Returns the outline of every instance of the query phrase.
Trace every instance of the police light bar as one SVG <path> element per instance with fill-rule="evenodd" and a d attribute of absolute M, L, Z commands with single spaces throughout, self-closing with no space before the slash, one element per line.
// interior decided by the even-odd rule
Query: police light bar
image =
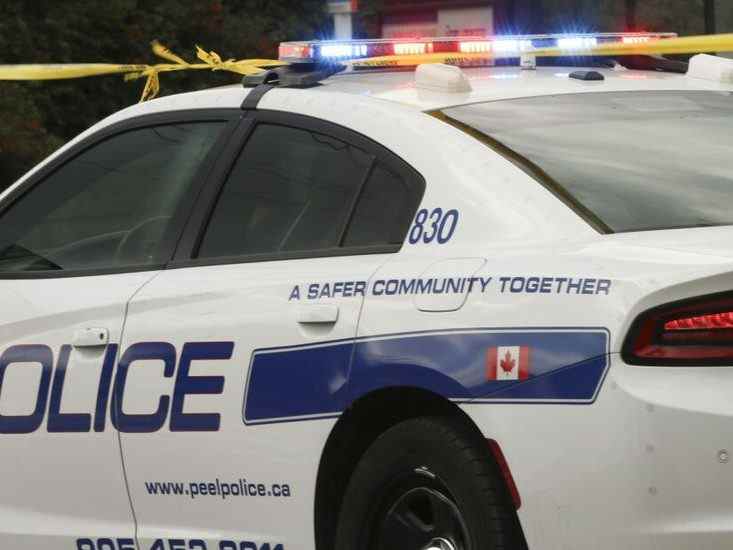
<path fill-rule="evenodd" d="M 421 56 L 432 54 L 457 54 L 453 64 L 461 65 L 463 61 L 471 65 L 488 63 L 497 58 L 518 58 L 551 49 L 558 49 L 561 55 L 590 55 L 586 51 L 601 45 L 644 45 L 655 41 L 677 37 L 676 33 L 605 33 L 599 34 L 526 35 L 520 36 L 470 37 L 449 37 L 401 40 L 377 40 L 327 41 L 288 42 L 280 44 L 279 60 L 291 63 L 342 63 L 381 57 L 382 62 L 374 66 L 390 66 L 388 57 Z"/>

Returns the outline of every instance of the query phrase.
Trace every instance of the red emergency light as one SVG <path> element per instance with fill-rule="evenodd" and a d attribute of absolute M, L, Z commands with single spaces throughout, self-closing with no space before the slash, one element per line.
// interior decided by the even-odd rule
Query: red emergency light
<path fill-rule="evenodd" d="M 379 57 L 422 55 L 434 53 L 457 53 L 455 64 L 461 65 L 460 54 L 486 54 L 486 61 L 496 58 L 520 58 L 524 55 L 531 55 L 533 51 L 548 48 L 558 48 L 565 55 L 581 55 L 590 48 L 605 44 L 645 44 L 651 41 L 677 37 L 675 33 L 604 33 L 600 34 L 578 34 L 477 37 L 447 37 L 404 40 L 400 39 L 378 40 L 321 41 L 288 42 L 280 44 L 280 60 L 292 63 L 313 63 L 342 62 Z M 470 64 L 475 64 L 475 58 L 470 60 Z"/>

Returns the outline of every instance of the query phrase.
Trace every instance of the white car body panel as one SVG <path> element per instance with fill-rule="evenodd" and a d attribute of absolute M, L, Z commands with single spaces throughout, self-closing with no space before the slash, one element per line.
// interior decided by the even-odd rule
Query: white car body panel
<path fill-rule="evenodd" d="M 666 547 L 684 549 L 695 540 L 720 548 L 732 535 L 728 514 L 719 517 L 732 487 L 719 477 L 727 466 L 718 462 L 717 452 L 729 446 L 731 372 L 730 368 L 627 367 L 617 355 L 630 323 L 639 312 L 661 303 L 730 289 L 733 260 L 722 236 L 733 234 L 729 228 L 715 228 L 721 238 L 718 253 L 675 252 L 664 248 L 673 238 L 676 250 L 695 250 L 696 235 L 706 230 L 677 230 L 644 234 L 607 236 L 604 243 L 576 242 L 551 250 L 540 247 L 495 248 L 488 244 L 482 245 L 489 262 L 484 276 L 555 274 L 548 266 L 564 266 L 561 275 L 610 277 L 614 282 L 613 298 L 552 296 L 534 299 L 527 305 L 539 314 L 535 317 L 516 305 L 518 300 L 528 300 L 531 295 L 509 294 L 471 295 L 462 309 L 449 315 L 416 312 L 409 304 L 401 301 L 399 314 L 395 314 L 395 304 L 373 298 L 367 300 L 360 324 L 360 335 L 402 332 L 405 325 L 416 331 L 461 328 L 504 327 L 606 327 L 611 335 L 611 362 L 605 383 L 593 406 L 554 405 L 466 403 L 461 405 L 486 434 L 493 434 L 501 444 L 524 501 L 518 513 L 530 548 L 578 548 L 590 544 L 595 548 L 612 548 L 622 542 L 632 548 L 653 548 L 662 536 Z M 376 275 L 380 278 L 397 278 L 420 270 L 411 267 L 415 260 L 394 259 Z M 636 240 L 636 247 L 621 246 L 617 241 Z M 702 470 L 686 471 L 689 464 L 703 464 Z M 490 258 L 501 258 L 499 267 Z"/>
<path fill-rule="evenodd" d="M 221 415 L 220 431 L 195 433 L 164 430 L 155 434 L 121 433 L 131 499 L 138 519 L 138 538 L 146 549 L 158 538 L 204 539 L 211 548 L 221 540 L 281 542 L 287 548 L 304 548 L 313 537 L 312 514 L 282 515 L 283 507 L 309 509 L 314 499 L 315 479 L 322 450 L 338 409 L 322 416 L 326 419 L 304 418 L 269 419 L 263 426 L 257 418 L 246 418 L 248 395 L 242 393 L 247 386 L 254 350 L 307 345 L 326 340 L 353 340 L 362 303 L 360 297 L 331 299 L 327 303 L 338 307 L 338 322 L 303 324 L 296 321 L 299 312 L 317 304 L 288 300 L 294 285 L 305 285 L 318 280 L 367 279 L 387 259 L 381 255 L 323 258 L 174 269 L 163 273 L 148 285 L 130 303 L 123 349 L 137 341 L 169 341 L 180 351 L 185 342 L 234 341 L 234 351 L 230 361 L 196 361 L 190 373 L 225 376 L 223 395 L 186 396 L 184 412 L 218 411 Z M 166 481 L 183 482 L 245 479 L 258 484 L 288 483 L 293 496 L 275 498 L 191 496 L 178 497 L 150 496 L 144 482 Z M 129 383 L 125 405 L 126 413 L 149 412 L 158 395 L 173 395 L 174 379 L 161 380 L 159 369 L 142 369 Z M 334 384 L 346 384 L 348 363 L 343 365 Z"/>
<path fill-rule="evenodd" d="M 337 408 L 321 414 L 246 418 L 253 361 L 273 348 L 312 350 L 346 341 L 371 351 L 398 349 L 396 341 L 455 337 L 456 355 L 463 349 L 462 336 L 505 334 L 595 335 L 604 361 L 592 388 L 580 397 L 515 399 L 446 395 L 462 408 L 486 437 L 499 441 L 522 497 L 518 516 L 530 549 L 650 549 L 727 548 L 733 535 L 732 465 L 719 461 L 719 452 L 733 448 L 733 369 L 729 367 L 632 367 L 621 361 L 620 348 L 634 318 L 648 308 L 680 299 L 730 290 L 733 279 L 733 228 L 723 227 L 602 235 L 526 173 L 473 138 L 424 112 L 454 105 L 531 96 L 616 91 L 673 90 L 733 91 L 733 87 L 683 76 L 643 72 L 603 70 L 604 83 L 568 80 L 568 69 L 468 69 L 473 91 L 462 95 L 415 90 L 410 74 L 339 75 L 310 90 L 274 89 L 264 95 L 257 108 L 324 119 L 364 135 L 396 154 L 425 178 L 426 189 L 419 209 L 454 209 L 461 214 L 453 236 L 445 245 L 405 243 L 399 253 L 191 267 L 81 279 L 0 280 L 0 291 L 6 304 L 0 317 L 2 347 L 32 340 L 58 350 L 77 328 L 104 325 L 123 351 L 140 342 L 165 342 L 176 348 L 178 360 L 186 342 L 234 342 L 231 359 L 194 362 L 190 374 L 224 377 L 222 394 L 185 396 L 183 413 L 219 413 L 221 424 L 217 431 L 171 431 L 169 421 L 156 433 L 117 433 L 109 424 L 103 433 L 2 435 L 0 484 L 14 495 L 0 501 L 0 547 L 25 549 L 74 548 L 73 538 L 137 538 L 141 549 L 155 550 L 156 540 L 180 539 L 220 550 L 220 540 L 253 541 L 289 550 L 314 550 L 314 502 L 320 454 L 341 412 L 368 391 L 354 382 Z M 186 109 L 239 108 L 248 92 L 237 86 L 159 99 L 111 115 L 55 154 L 48 162 L 85 137 L 126 118 Z M 289 498 L 151 495 L 145 482 L 207 482 L 242 478 L 265 484 L 288 483 L 294 492 Z M 163 375 L 160 362 L 144 361 L 145 368 L 131 369 L 122 406 L 125 414 L 151 414 L 160 397 L 175 394 L 176 375 Z M 475 281 L 470 292 L 414 296 L 373 292 L 386 282 L 446 277 Z M 501 277 L 592 279 L 594 292 L 512 292 Z M 366 296 L 290 300 L 294 285 L 357 280 L 368 282 Z M 338 306 L 336 323 L 298 324 L 299 309 L 315 305 Z M 98 380 L 79 378 L 77 394 L 64 394 L 63 408 L 86 410 Z M 7 376 L 0 414 L 28 401 L 6 397 L 13 381 Z M 460 366 L 426 360 L 419 367 L 438 374 Z M 50 478 L 48 456 L 64 466 Z M 408 344 L 393 363 L 412 361 Z M 452 372 L 453 380 L 468 380 L 466 372 Z M 284 392 L 298 391 L 283 378 Z M 15 184 L 31 178 L 43 163 Z M 331 315 L 323 308 L 311 317 Z M 18 474 L 21 462 L 29 471 Z"/>
<path fill-rule="evenodd" d="M 49 389 L 44 398 L 39 398 L 43 368 L 37 363 L 25 363 L 25 367 L 4 365 L 0 415 L 28 417 L 36 409 L 36 419 L 17 429 L 26 433 L 4 433 L 0 439 L 2 501 L 0 505 L 0 546 L 7 548 L 74 548 L 79 537 L 134 539 L 135 527 L 123 473 L 120 469 L 120 446 L 108 411 L 97 416 L 98 389 L 107 351 L 105 346 L 70 348 L 65 376 L 57 390 L 54 382 L 59 370 L 48 373 Z M 90 277 L 2 281 L 3 308 L 0 312 L 0 345 L 4 350 L 17 345 L 46 347 L 53 363 L 49 368 L 58 367 L 62 346 L 70 346 L 75 330 L 99 327 L 109 330 L 110 342 L 120 342 L 127 302 L 155 273 L 146 272 Z M 74 433 L 68 426 L 74 419 L 52 416 L 68 427 L 50 427 L 53 395 L 61 397 L 57 411 L 62 415 L 89 414 L 92 423 L 100 422 L 103 430 Z"/>

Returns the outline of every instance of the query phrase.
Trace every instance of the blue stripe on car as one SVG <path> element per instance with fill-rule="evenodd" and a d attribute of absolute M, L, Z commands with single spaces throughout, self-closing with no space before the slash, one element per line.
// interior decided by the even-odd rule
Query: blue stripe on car
<path fill-rule="evenodd" d="M 243 415 L 245 424 L 336 416 L 359 397 L 380 389 L 392 387 L 410 387 L 423 389 L 457 401 L 556 403 L 591 403 L 595 400 L 608 366 L 609 331 L 603 329 L 482 329 L 398 334 L 322 343 L 306 346 L 257 350 L 253 355 L 246 387 Z M 514 381 L 486 380 L 486 351 L 497 346 L 528 346 L 530 350 L 530 371 L 528 380 Z"/>

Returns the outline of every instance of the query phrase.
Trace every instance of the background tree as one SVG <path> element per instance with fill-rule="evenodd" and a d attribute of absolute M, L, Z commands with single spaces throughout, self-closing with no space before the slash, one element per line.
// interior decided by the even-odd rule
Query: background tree
<path fill-rule="evenodd" d="M 193 60 L 195 43 L 226 58 L 276 57 L 278 42 L 306 37 L 328 37 L 331 33 L 330 20 L 322 0 L 72 0 L 0 0 L 0 64 L 31 63 L 109 62 L 116 63 L 154 63 L 160 61 L 150 52 L 150 41 L 156 38 L 187 59 Z M 145 80 L 125 83 L 119 75 L 76 80 L 18 83 L 0 82 L 0 191 L 47 154 L 103 117 L 138 101 Z M 193 72 L 168 73 L 161 77 L 162 95 L 239 82 L 238 76 L 222 72 Z"/>

